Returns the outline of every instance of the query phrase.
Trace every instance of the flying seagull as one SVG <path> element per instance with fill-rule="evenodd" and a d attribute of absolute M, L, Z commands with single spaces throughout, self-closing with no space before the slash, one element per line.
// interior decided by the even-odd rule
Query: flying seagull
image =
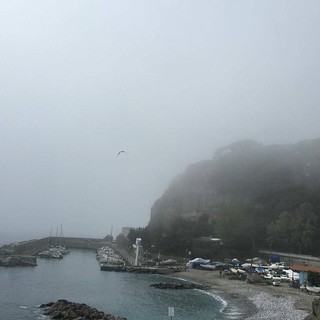
<path fill-rule="evenodd" d="M 118 152 L 118 156 L 119 155 L 122 153 L 128 153 L 126 151 L 122 150 Z"/>

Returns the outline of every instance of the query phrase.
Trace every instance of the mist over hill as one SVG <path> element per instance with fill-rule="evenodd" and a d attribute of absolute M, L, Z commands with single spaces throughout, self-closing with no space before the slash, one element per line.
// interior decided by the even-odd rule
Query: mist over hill
<path fill-rule="evenodd" d="M 182 253 L 190 249 L 194 240 L 203 237 L 218 237 L 222 239 L 225 248 L 246 252 L 251 252 L 253 244 L 255 249 L 262 248 L 271 248 L 296 252 L 314 253 L 319 243 L 317 232 L 319 228 L 320 204 L 320 138 L 286 145 L 273 145 L 265 146 L 255 141 L 250 140 L 240 141 L 218 149 L 211 160 L 200 161 L 187 167 L 184 173 L 174 179 L 164 194 L 152 206 L 149 225 L 143 230 L 149 243 L 153 243 L 161 250 L 168 253 Z"/>

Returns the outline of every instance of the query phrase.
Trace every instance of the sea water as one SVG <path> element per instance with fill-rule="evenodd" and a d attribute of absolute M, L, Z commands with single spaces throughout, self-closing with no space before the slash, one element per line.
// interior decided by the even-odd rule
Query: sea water
<path fill-rule="evenodd" d="M 18 267 L 10 268 L 0 267 L 0 319 L 13 320 L 26 320 L 45 319 L 40 310 L 39 305 L 60 299 L 65 299 L 79 303 L 84 303 L 106 313 L 124 317 L 130 320 L 152 320 L 168 319 L 168 307 L 174 307 L 174 315 L 173 320 L 216 319 L 243 319 L 241 307 L 232 305 L 224 298 L 212 291 L 190 290 L 163 290 L 150 287 L 151 283 L 181 281 L 181 280 L 158 275 L 140 274 L 100 271 L 99 264 L 95 257 L 95 252 L 87 250 L 72 250 L 70 254 L 66 256 L 61 260 L 37 258 L 37 267 Z"/>

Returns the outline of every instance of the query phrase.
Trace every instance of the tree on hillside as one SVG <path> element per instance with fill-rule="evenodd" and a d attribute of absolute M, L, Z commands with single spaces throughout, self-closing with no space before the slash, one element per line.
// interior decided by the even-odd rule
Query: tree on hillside
<path fill-rule="evenodd" d="M 282 212 L 276 220 L 271 223 L 268 229 L 268 238 L 271 243 L 276 245 L 280 249 L 290 249 L 294 251 L 300 251 L 301 249 L 308 250 L 312 248 L 317 228 L 318 217 L 314 213 L 312 207 L 309 203 L 303 203 L 297 208 L 290 212 L 286 211 Z"/>
<path fill-rule="evenodd" d="M 256 235 L 254 211 L 247 206 L 243 204 L 235 202 L 230 202 L 222 206 L 217 215 L 215 221 L 215 233 L 218 237 L 222 239 L 224 245 L 229 246 L 242 251 L 251 251 L 253 241 Z"/>

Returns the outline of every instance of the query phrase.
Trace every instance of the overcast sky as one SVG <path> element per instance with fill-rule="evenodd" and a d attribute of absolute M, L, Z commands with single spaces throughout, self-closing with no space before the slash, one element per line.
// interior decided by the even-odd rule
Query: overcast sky
<path fill-rule="evenodd" d="M 164 192 L 172 179 L 182 172 L 189 164 L 212 157 L 215 149 L 241 139 L 253 139 L 265 144 L 290 143 L 319 137 L 320 59 L 320 2 L 316 0 L 242 0 L 157 0 L 89 0 L 48 1 L 36 0 L 1 0 L 0 8 L 0 238 L 8 235 L 47 236 L 62 224 L 65 236 L 82 236 L 103 237 L 113 229 L 113 235 L 118 235 L 122 226 L 145 227 L 149 220 L 151 206 Z M 128 151 L 117 156 L 120 150 Z"/>

